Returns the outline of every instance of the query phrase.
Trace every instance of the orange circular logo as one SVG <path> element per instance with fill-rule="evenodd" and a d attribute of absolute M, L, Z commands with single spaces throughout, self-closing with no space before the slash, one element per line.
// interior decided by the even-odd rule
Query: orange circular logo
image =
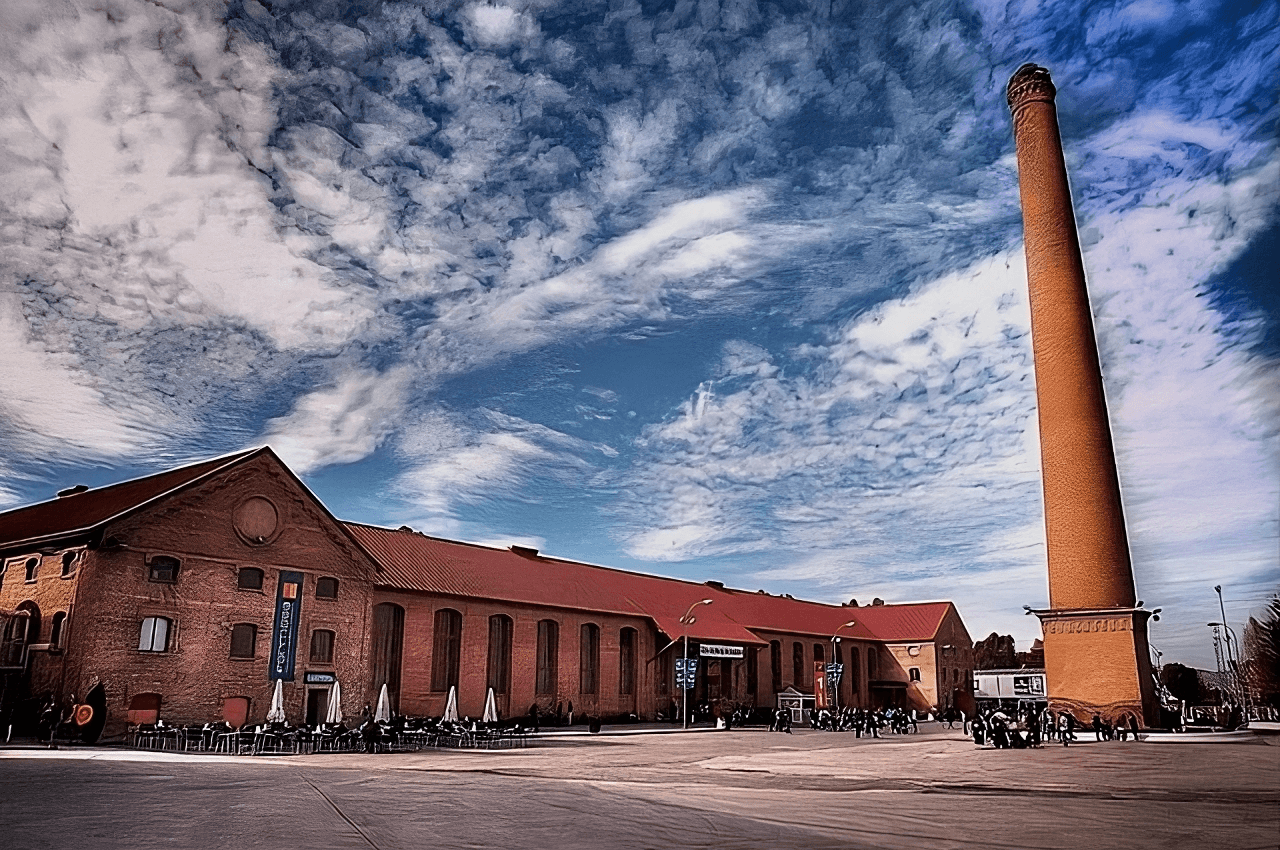
<path fill-rule="evenodd" d="M 87 704 L 81 704 L 76 707 L 74 714 L 74 720 L 77 725 L 84 726 L 88 724 L 92 719 L 94 715 L 93 707 Z"/>

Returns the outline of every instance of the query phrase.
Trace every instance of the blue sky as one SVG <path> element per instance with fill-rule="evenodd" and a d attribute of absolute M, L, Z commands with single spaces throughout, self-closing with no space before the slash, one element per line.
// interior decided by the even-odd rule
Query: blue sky
<path fill-rule="evenodd" d="M 73 483 L 99 484 L 260 443 L 271 443 L 339 516 L 476 541 L 531 544 L 557 555 L 822 600 L 955 599 L 976 638 L 996 629 L 1028 641 L 1037 631 L 1020 607 L 1047 603 L 1034 390 L 1016 169 L 1003 84 L 1025 60 L 1053 71 L 1113 423 L 1140 598 L 1166 610 L 1152 637 L 1167 657 L 1209 665 L 1219 582 L 1236 625 L 1280 585 L 1280 285 L 1280 154 L 1276 146 L 1280 11 L 1276 2 L 992 3 L 662 3 L 98 2 L 15 0 L 0 10 L 0 500 L 21 505 Z"/>

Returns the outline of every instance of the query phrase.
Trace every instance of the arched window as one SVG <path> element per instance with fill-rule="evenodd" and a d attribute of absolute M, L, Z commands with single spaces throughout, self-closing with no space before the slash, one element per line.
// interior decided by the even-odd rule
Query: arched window
<path fill-rule="evenodd" d="M 599 627 L 591 623 L 582 624 L 580 635 L 580 694 L 597 694 L 599 690 Z"/>
<path fill-rule="evenodd" d="M 856 646 L 849 646 L 850 658 L 849 668 L 846 672 L 850 684 L 850 688 L 853 693 L 858 693 L 860 689 L 860 664 L 861 650 Z"/>
<path fill-rule="evenodd" d="M 806 682 L 804 658 L 804 645 L 797 641 L 793 643 L 793 685 L 798 690 L 804 690 L 806 687 Z"/>
<path fill-rule="evenodd" d="M 759 648 L 755 646 L 747 646 L 745 649 L 746 665 L 747 693 L 749 700 L 754 700 L 758 690 L 758 674 Z"/>
<path fill-rule="evenodd" d="M 63 552 L 62 559 L 62 568 L 61 573 L 62 577 L 67 577 L 73 574 L 77 553 L 73 551 Z"/>
<path fill-rule="evenodd" d="M 315 593 L 316 598 L 327 599 L 336 599 L 338 596 L 338 579 L 331 577 L 322 577 L 317 580 Z"/>
<path fill-rule="evenodd" d="M 912 667 L 908 669 L 910 682 L 921 682 L 921 670 L 917 667 Z"/>
<path fill-rule="evenodd" d="M 513 621 L 509 616 L 498 614 L 489 617 L 488 661 L 487 666 L 487 687 L 492 688 L 496 694 L 502 695 L 509 694 L 511 689 L 511 670 L 513 627 Z"/>
<path fill-rule="evenodd" d="M 128 709 L 128 723 L 135 725 L 156 723 L 159 718 L 159 713 L 161 702 L 161 695 L 153 693 L 141 693 L 133 696 L 130 701 Z"/>
<path fill-rule="evenodd" d="M 160 617 L 149 617 L 142 620 L 138 647 L 138 651 L 151 652 L 166 652 L 169 648 L 169 640 L 172 622 L 168 618 Z"/>
<path fill-rule="evenodd" d="M 393 603 L 378 603 L 373 610 L 373 637 L 372 641 L 373 661 L 372 667 L 374 688 L 379 691 L 384 683 L 394 704 L 398 699 L 398 693 L 401 677 L 405 612 L 401 606 Z"/>
<path fill-rule="evenodd" d="M 868 676 L 869 680 L 876 680 L 879 676 L 879 668 L 878 647 L 872 646 L 867 648 L 867 658 Z"/>
<path fill-rule="evenodd" d="M 538 622 L 537 651 L 536 693 L 540 695 L 553 695 L 557 693 L 558 677 L 558 655 L 559 635 L 558 622 L 549 619 Z"/>
<path fill-rule="evenodd" d="M 625 695 L 631 695 L 635 693 L 636 687 L 636 649 L 637 633 L 635 628 L 622 628 L 619 634 L 619 693 Z"/>
<path fill-rule="evenodd" d="M 237 588 L 243 590 L 262 591 L 264 580 L 264 572 L 262 569 L 250 567 L 243 567 L 238 570 L 237 581 Z"/>
<path fill-rule="evenodd" d="M 230 650 L 230 658 L 254 658 L 256 653 L 256 642 L 257 626 L 253 624 L 243 623 L 233 625 Z"/>
<path fill-rule="evenodd" d="M 318 663 L 332 663 L 335 638 L 335 634 L 332 630 L 317 629 L 312 632 L 310 647 L 310 661 Z"/>
<path fill-rule="evenodd" d="M 813 658 L 814 662 L 825 662 L 825 645 L 820 643 L 815 643 L 813 646 Z"/>
<path fill-rule="evenodd" d="M 783 690 L 782 681 L 782 653 L 780 641 L 775 640 L 770 642 L 770 668 L 772 683 L 772 688 L 775 693 Z"/>
<path fill-rule="evenodd" d="M 54 614 L 51 621 L 51 630 L 49 640 L 50 645 L 54 648 L 61 648 L 62 634 L 67 613 L 60 611 Z"/>
<path fill-rule="evenodd" d="M 25 581 L 29 583 L 37 581 L 38 573 L 38 569 L 40 562 L 38 558 L 29 558 L 25 563 Z"/>
<path fill-rule="evenodd" d="M 168 556 L 152 556 L 148 562 L 148 580 L 155 582 L 172 583 L 176 581 L 180 565 L 179 559 Z"/>
<path fill-rule="evenodd" d="M 30 644 L 39 642 L 42 629 L 42 617 L 39 607 L 35 602 L 28 600 L 19 604 L 15 610 L 28 614 L 26 618 L 16 618 L 13 622 L 15 633 L 15 639 L 19 642 Z"/>
<path fill-rule="evenodd" d="M 454 609 L 440 609 L 436 611 L 434 624 L 432 690 L 442 692 L 458 685 L 459 681 L 462 627 L 462 614 Z"/>

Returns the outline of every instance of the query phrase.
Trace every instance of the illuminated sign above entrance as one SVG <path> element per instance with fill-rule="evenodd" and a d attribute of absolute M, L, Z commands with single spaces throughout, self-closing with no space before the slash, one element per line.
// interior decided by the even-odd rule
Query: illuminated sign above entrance
<path fill-rule="evenodd" d="M 699 653 L 702 657 L 725 658 L 733 658 L 740 659 L 744 657 L 744 651 L 742 647 L 736 646 L 703 644 L 699 647 Z"/>

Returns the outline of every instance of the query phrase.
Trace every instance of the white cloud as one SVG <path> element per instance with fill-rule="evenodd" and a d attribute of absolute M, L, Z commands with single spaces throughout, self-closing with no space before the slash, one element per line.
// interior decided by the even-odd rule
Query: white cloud
<path fill-rule="evenodd" d="M 288 415 L 268 421 L 266 440 L 294 471 L 302 474 L 324 466 L 354 462 L 371 454 L 401 423 L 405 411 L 406 397 L 412 376 L 407 368 L 397 367 L 382 373 L 353 369 L 339 375 L 333 385 L 310 392 L 300 397 Z"/>

